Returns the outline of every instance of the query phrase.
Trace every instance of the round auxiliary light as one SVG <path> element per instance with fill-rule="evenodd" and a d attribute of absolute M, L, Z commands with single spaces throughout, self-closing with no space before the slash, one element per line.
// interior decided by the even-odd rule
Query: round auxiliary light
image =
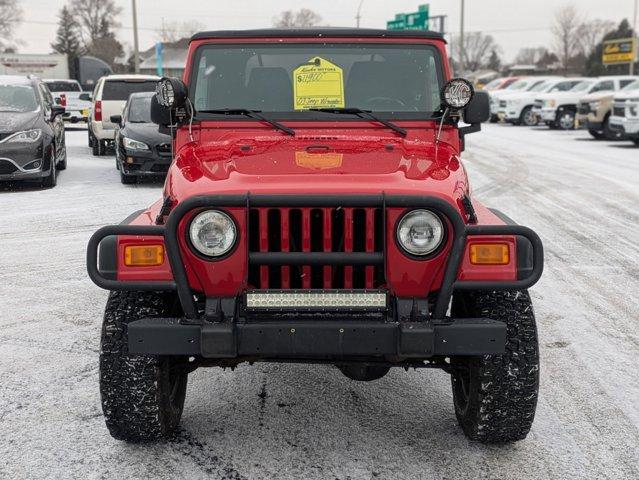
<path fill-rule="evenodd" d="M 470 82 L 461 78 L 455 78 L 447 82 L 442 89 L 442 101 L 448 108 L 457 109 L 465 108 L 470 102 L 474 95 L 474 88 Z"/>
<path fill-rule="evenodd" d="M 189 238 L 194 248 L 200 253 L 209 257 L 217 257 L 222 256 L 229 252 L 233 247 L 235 243 L 237 235 L 236 227 L 233 221 L 226 213 L 215 210 L 208 210 L 200 213 L 194 217 L 190 224 L 189 231 Z"/>
<path fill-rule="evenodd" d="M 179 107 L 183 105 L 187 96 L 187 89 L 180 79 L 169 77 L 165 77 L 159 81 L 156 87 L 156 96 L 159 104 L 166 108 L 170 108 L 171 109 Z"/>
<path fill-rule="evenodd" d="M 429 210 L 413 210 L 403 216 L 398 225 L 397 230 L 397 239 L 401 247 L 411 255 L 424 256 L 433 252 L 442 244 L 444 237 L 444 227 L 439 217 Z"/>

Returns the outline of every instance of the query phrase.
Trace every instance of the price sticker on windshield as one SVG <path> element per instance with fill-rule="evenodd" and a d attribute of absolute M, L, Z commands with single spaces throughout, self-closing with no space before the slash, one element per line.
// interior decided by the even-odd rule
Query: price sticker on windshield
<path fill-rule="evenodd" d="M 294 95 L 294 110 L 305 110 L 311 108 L 341 108 L 345 107 L 343 70 L 336 65 L 320 57 L 314 57 L 306 64 L 302 65 L 293 71 Z"/>

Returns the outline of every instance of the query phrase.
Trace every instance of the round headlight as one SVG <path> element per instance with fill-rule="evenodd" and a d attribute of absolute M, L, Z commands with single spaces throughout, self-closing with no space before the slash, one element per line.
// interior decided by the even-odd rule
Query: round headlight
<path fill-rule="evenodd" d="M 166 77 L 159 81 L 156 87 L 156 96 L 159 104 L 164 107 L 171 109 L 178 108 L 184 105 L 185 102 L 188 95 L 187 87 L 182 81 L 176 78 Z"/>
<path fill-rule="evenodd" d="M 397 227 L 397 239 L 402 248 L 412 255 L 421 256 L 427 255 L 435 251 L 442 243 L 444 236 L 444 228 L 442 222 L 439 217 L 429 210 L 414 210 L 403 216 Z"/>
<path fill-rule="evenodd" d="M 226 214 L 220 211 L 212 210 L 208 210 L 197 214 L 190 224 L 189 235 L 192 244 L 197 251 L 204 255 L 212 257 L 217 257 L 227 254 L 233 247 L 236 240 L 236 226 L 232 219 Z"/>
<path fill-rule="evenodd" d="M 448 107 L 454 109 L 461 109 L 467 106 L 470 102 L 474 95 L 474 89 L 471 83 L 465 79 L 455 78 L 447 82 L 442 89 L 442 102 Z"/>

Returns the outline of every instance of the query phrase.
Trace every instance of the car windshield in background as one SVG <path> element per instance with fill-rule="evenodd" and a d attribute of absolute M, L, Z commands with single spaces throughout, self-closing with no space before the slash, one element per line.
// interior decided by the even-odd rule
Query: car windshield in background
<path fill-rule="evenodd" d="M 505 90 L 522 90 L 529 86 L 530 81 L 524 80 L 519 80 L 509 85 Z"/>
<path fill-rule="evenodd" d="M 572 92 L 578 92 L 587 90 L 593 85 L 593 81 L 583 81 L 578 83 L 571 89 L 569 90 Z"/>
<path fill-rule="evenodd" d="M 552 84 L 553 83 L 549 81 L 545 81 L 545 82 L 540 83 L 529 90 L 532 92 L 537 92 L 544 91 L 549 88 Z"/>
<path fill-rule="evenodd" d="M 77 82 L 54 81 L 45 81 L 46 84 L 51 92 L 55 93 L 58 92 L 80 92 L 81 90 L 80 86 Z"/>
<path fill-rule="evenodd" d="M 129 108 L 128 121 L 132 123 L 151 123 L 150 113 L 152 96 L 147 96 L 143 97 L 134 97 L 129 100 L 130 102 Z"/>
<path fill-rule="evenodd" d="M 38 104 L 35 92 L 31 86 L 25 85 L 12 85 L 0 84 L 0 112 L 14 112 L 21 113 L 34 111 L 38 110 Z"/>
<path fill-rule="evenodd" d="M 231 109 L 246 109 L 273 112 L 282 117 L 294 117 L 299 114 L 324 118 L 326 114 L 308 111 L 314 108 L 354 108 L 371 111 L 392 113 L 394 117 L 413 118 L 431 117 L 440 110 L 440 93 L 443 75 L 438 51 L 430 45 L 403 45 L 399 48 L 390 45 L 356 44 L 295 44 L 291 45 L 259 45 L 201 46 L 195 60 L 196 69 L 191 82 L 192 98 L 196 111 Z"/>
<path fill-rule="evenodd" d="M 575 87 L 578 83 L 582 82 L 578 80 L 572 80 L 570 81 L 563 81 L 558 83 L 549 90 L 549 92 L 561 92 L 568 91 Z"/>
<path fill-rule="evenodd" d="M 129 81 L 109 80 L 104 83 L 102 95 L 102 101 L 124 101 L 128 100 L 129 96 L 134 93 L 149 92 L 155 92 L 157 81 L 153 80 L 145 81 Z"/>
<path fill-rule="evenodd" d="M 637 80 L 621 88 L 621 90 L 630 90 L 639 89 L 639 80 Z"/>

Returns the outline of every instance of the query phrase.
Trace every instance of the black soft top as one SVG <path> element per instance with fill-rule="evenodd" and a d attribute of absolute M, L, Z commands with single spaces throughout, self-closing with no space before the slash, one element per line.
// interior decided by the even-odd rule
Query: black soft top
<path fill-rule="evenodd" d="M 254 37 L 258 38 L 271 37 L 325 37 L 358 38 L 412 38 L 444 40 L 443 34 L 431 31 L 406 30 L 365 29 L 334 27 L 323 27 L 321 28 L 268 29 L 236 30 L 206 31 L 197 33 L 191 37 L 191 41 L 202 39 L 229 38 L 249 38 Z"/>

